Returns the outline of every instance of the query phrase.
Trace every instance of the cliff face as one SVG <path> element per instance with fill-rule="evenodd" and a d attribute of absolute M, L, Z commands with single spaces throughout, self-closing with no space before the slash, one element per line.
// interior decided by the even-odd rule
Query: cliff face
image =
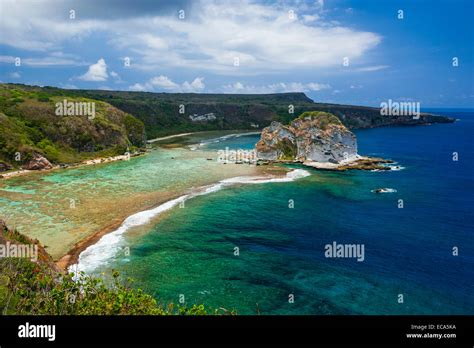
<path fill-rule="evenodd" d="M 265 160 L 285 160 L 312 161 L 324 163 L 341 163 L 342 161 L 356 158 L 357 154 L 356 136 L 346 128 L 337 117 L 331 114 L 323 112 L 306 112 L 286 126 L 278 122 L 274 122 L 268 127 L 263 129 L 260 141 L 256 144 L 257 158 Z"/>
<path fill-rule="evenodd" d="M 131 115 L 116 108 L 105 102 L 66 94 L 52 93 L 48 88 L 31 87 L 0 84 L 0 172 L 14 168 L 21 167 L 25 169 L 42 169 L 51 167 L 51 163 L 69 163 L 78 162 L 85 159 L 123 154 L 127 148 L 144 146 L 145 140 L 145 132 L 143 123 Z M 69 108 L 58 109 L 65 103 L 72 106 L 72 114 L 68 114 Z M 84 105 L 94 108 L 81 110 L 76 110 L 77 106 Z M 94 111 L 90 115 L 76 112 L 85 110 Z"/>

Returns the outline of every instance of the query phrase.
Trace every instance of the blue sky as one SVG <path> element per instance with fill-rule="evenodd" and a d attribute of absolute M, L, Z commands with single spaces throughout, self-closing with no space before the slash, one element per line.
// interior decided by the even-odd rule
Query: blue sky
<path fill-rule="evenodd" d="M 236 1 L 186 1 L 64 0 L 24 1 L 0 0 L 0 81 L 71 88 L 80 88 L 166 92 L 227 93 L 270 93 L 302 91 L 315 101 L 377 106 L 388 100 L 421 102 L 421 108 L 440 107 L 474 107 L 474 25 L 471 17 L 474 13 L 474 2 L 469 0 L 430 1 L 426 0 L 396 0 Z M 15 66 L 15 57 L 21 58 L 21 66 Z M 453 57 L 458 58 L 458 66 L 453 66 Z M 129 57 L 130 65 L 125 64 Z"/>

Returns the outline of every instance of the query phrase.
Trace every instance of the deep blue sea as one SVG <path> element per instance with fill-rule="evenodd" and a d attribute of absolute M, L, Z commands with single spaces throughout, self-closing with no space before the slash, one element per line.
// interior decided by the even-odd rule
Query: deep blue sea
<path fill-rule="evenodd" d="M 164 302 L 178 302 L 179 295 L 185 295 L 186 303 L 203 303 L 213 308 L 233 309 L 242 314 L 474 314 L 474 154 L 473 150 L 474 112 L 432 110 L 438 113 L 458 118 L 457 123 L 422 126 L 381 128 L 356 131 L 359 154 L 382 157 L 396 161 L 401 170 L 386 172 L 349 171 L 340 173 L 310 170 L 310 176 L 291 182 L 232 186 L 210 194 L 193 198 L 186 202 L 186 209 L 173 209 L 147 233 L 126 237 L 133 248 L 128 260 L 116 259 L 111 266 L 136 279 L 137 284 Z M 325 245 L 333 243 L 364 244 L 365 258 L 362 263 L 353 258 L 325 258 Z M 252 148 L 258 139 L 257 135 L 239 137 L 208 145 L 209 149 Z M 371 191 L 377 188 L 392 188 L 397 192 L 378 194 Z M 454 152 L 458 153 L 458 161 L 453 160 Z M 453 255 L 453 248 L 457 248 L 459 255 Z M 292 200 L 294 208 L 288 206 Z"/>

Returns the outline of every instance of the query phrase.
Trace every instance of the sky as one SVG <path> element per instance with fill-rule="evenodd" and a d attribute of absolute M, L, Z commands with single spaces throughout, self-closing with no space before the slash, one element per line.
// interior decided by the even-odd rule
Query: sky
<path fill-rule="evenodd" d="M 262 93 L 303 92 L 317 102 L 378 106 L 387 100 L 420 102 L 421 108 L 457 107 L 474 108 L 474 1 L 468 0 L 287 0 L 283 1 L 223 0 L 164 1 L 158 0 L 0 0 L 0 81 L 5 82 L 68 88 L 163 92 L 222 93 Z"/>

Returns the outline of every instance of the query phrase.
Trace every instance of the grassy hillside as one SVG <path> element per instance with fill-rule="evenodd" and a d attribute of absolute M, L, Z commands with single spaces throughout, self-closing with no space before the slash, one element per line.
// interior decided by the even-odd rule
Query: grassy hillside
<path fill-rule="evenodd" d="M 50 90 L 45 88 L 0 84 L 0 161 L 14 168 L 20 167 L 31 159 L 34 153 L 41 154 L 53 163 L 70 163 L 96 157 L 124 154 L 127 148 L 131 149 L 144 145 L 145 139 L 144 126 L 141 121 L 130 115 L 105 102 L 71 94 L 64 90 Z M 62 103 L 65 99 L 69 102 L 87 102 L 94 103 L 95 109 L 94 119 L 86 115 L 62 116 L 56 114 L 56 103 Z"/>

